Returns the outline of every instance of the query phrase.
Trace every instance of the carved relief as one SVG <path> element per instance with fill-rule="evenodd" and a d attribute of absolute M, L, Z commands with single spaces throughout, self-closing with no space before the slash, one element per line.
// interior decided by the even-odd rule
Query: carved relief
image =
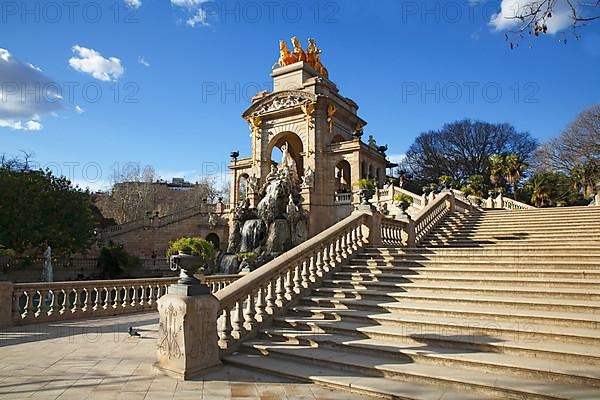
<path fill-rule="evenodd" d="M 183 324 L 179 322 L 178 313 L 173 304 L 169 304 L 166 312 L 164 321 L 161 321 L 159 325 L 159 336 L 160 338 L 158 348 L 161 355 L 165 356 L 169 359 L 178 359 L 182 357 L 182 352 L 178 342 L 178 337 L 182 329 Z"/>

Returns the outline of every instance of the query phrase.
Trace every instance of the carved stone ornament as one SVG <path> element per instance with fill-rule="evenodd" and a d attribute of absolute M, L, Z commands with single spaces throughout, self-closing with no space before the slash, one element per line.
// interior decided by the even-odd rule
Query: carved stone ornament
<path fill-rule="evenodd" d="M 161 354 L 169 359 L 177 359 L 181 358 L 183 354 L 178 342 L 179 338 L 178 337 L 182 329 L 182 325 L 178 321 L 178 314 L 173 305 L 174 304 L 169 304 L 167 308 L 165 322 L 159 324 L 159 340 L 158 349 Z"/>

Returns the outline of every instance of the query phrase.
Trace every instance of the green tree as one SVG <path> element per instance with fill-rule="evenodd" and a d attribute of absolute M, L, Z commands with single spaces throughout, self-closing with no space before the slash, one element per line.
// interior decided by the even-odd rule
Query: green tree
<path fill-rule="evenodd" d="M 45 246 L 50 245 L 57 256 L 73 254 L 88 249 L 92 242 L 95 220 L 91 211 L 91 197 L 89 193 L 73 187 L 67 178 L 53 176 L 50 171 L 30 171 L 26 165 L 0 160 L 0 227 L 0 248 L 19 257 L 37 256 Z"/>
<path fill-rule="evenodd" d="M 522 197 L 536 207 L 545 207 L 561 205 L 584 205 L 588 203 L 579 191 L 574 188 L 572 180 L 568 175 L 558 172 L 538 172 L 533 175 L 525 184 L 521 191 Z"/>

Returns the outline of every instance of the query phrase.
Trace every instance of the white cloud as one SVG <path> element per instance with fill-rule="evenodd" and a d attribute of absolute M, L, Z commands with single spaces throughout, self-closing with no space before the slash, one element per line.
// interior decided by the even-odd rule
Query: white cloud
<path fill-rule="evenodd" d="M 142 1 L 140 0 L 125 0 L 125 3 L 135 9 L 136 9 L 142 6 Z"/>
<path fill-rule="evenodd" d="M 194 27 L 199 24 L 199 25 L 203 26 L 207 26 L 211 25 L 207 22 L 207 17 L 206 12 L 202 9 L 200 8 L 196 10 L 196 14 L 185 21 L 188 26 Z"/>
<path fill-rule="evenodd" d="M 24 122 L 20 120 L 12 120 L 0 119 L 0 127 L 4 127 L 13 130 L 34 131 L 38 131 L 42 129 L 43 125 L 39 121 L 31 120 Z"/>
<path fill-rule="evenodd" d="M 75 111 L 79 114 L 81 114 L 85 112 L 85 110 L 78 105 L 75 106 Z"/>
<path fill-rule="evenodd" d="M 88 74 L 101 81 L 116 81 L 124 72 L 124 68 L 121 63 L 121 60 L 115 57 L 105 58 L 98 52 L 93 49 L 91 49 L 75 45 L 72 49 L 76 56 L 69 59 L 69 65 L 77 71 Z"/>
<path fill-rule="evenodd" d="M 139 63 L 146 67 L 150 67 L 150 63 L 146 61 L 144 57 L 143 56 L 139 56 L 138 59 L 138 63 Z"/>
<path fill-rule="evenodd" d="M 43 72 L 42 69 L 30 63 L 27 63 L 27 66 L 40 72 Z"/>
<path fill-rule="evenodd" d="M 516 17 L 527 14 L 533 10 L 537 9 L 539 5 L 544 2 L 541 0 L 502 0 L 500 6 L 500 12 L 491 16 L 490 20 L 490 24 L 498 31 L 512 30 L 518 28 L 521 21 Z M 549 18 L 545 21 L 548 28 L 548 34 L 555 34 L 563 30 L 571 25 L 573 21 L 570 7 L 566 0 L 557 0 L 552 14 L 552 18 Z M 576 2 L 573 2 L 576 8 L 579 8 Z"/>
<path fill-rule="evenodd" d="M 6 49 L 0 49 L 0 76 L 3 84 L 0 90 L 0 127 L 7 128 L 14 130 L 31 131 L 41 130 L 43 126 L 40 121 L 40 116 L 54 113 L 62 108 L 61 101 L 61 89 L 59 85 L 44 75 L 40 69 L 28 63 L 24 63 L 16 58 Z"/>
<path fill-rule="evenodd" d="M 11 55 L 8 50 L 4 49 L 5 48 L 0 48 L 0 59 L 6 62 L 9 62 L 11 57 Z"/>
<path fill-rule="evenodd" d="M 194 27 L 198 25 L 206 27 L 210 25 L 208 21 L 208 14 L 202 5 L 210 0 L 171 0 L 171 5 L 185 9 L 187 16 L 185 22 L 187 26 Z"/>

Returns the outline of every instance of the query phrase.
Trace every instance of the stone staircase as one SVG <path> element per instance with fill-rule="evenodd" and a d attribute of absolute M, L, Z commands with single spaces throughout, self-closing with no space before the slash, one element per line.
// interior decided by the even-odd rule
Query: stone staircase
<path fill-rule="evenodd" d="M 392 399 L 600 399 L 600 207 L 575 207 L 560 209 L 507 211 L 503 210 L 477 211 L 467 214 L 454 213 L 445 217 L 423 241 L 420 248 L 367 247 L 348 263 L 339 267 L 316 288 L 259 332 L 256 339 L 243 343 L 240 351 L 225 358 L 226 362 L 292 378 Z"/>

